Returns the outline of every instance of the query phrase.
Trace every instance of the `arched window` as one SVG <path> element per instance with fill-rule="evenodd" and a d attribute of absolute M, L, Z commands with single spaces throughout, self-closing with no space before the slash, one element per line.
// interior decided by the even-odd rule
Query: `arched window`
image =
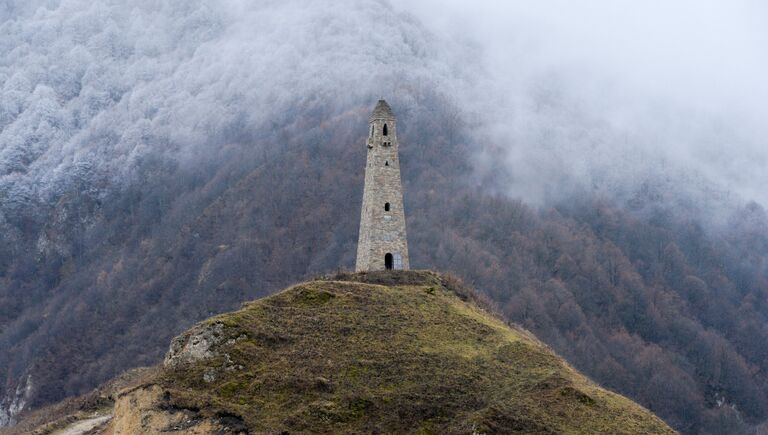
<path fill-rule="evenodd" d="M 387 253 L 385 256 L 385 269 L 387 270 L 391 270 L 393 267 L 393 256 L 391 253 Z"/>
<path fill-rule="evenodd" d="M 384 207 L 385 209 L 385 211 L 390 211 L 390 203 L 386 202 Z"/>
<path fill-rule="evenodd" d="M 385 161 L 385 166 L 389 166 L 388 161 Z"/>
<path fill-rule="evenodd" d="M 388 129 L 387 124 L 384 124 L 383 127 L 383 136 L 388 136 Z"/>

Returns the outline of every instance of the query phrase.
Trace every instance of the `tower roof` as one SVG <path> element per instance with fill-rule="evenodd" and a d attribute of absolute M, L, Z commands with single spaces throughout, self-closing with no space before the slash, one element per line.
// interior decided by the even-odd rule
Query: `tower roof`
<path fill-rule="evenodd" d="M 375 108 L 371 114 L 370 119 L 382 119 L 380 118 L 394 119 L 395 116 L 391 108 L 387 102 L 383 99 L 378 101 L 378 102 Z"/>

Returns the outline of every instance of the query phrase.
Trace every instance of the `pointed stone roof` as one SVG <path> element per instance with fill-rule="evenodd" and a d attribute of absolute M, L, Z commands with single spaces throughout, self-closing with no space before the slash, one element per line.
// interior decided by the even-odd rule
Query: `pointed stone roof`
<path fill-rule="evenodd" d="M 394 119 L 395 116 L 391 108 L 387 102 L 383 99 L 378 101 L 378 102 L 369 119 L 383 119 L 381 118 L 390 119 Z"/>

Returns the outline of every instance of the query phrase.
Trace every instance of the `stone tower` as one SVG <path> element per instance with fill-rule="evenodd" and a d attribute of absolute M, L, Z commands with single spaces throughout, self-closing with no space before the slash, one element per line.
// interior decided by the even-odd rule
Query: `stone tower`
<path fill-rule="evenodd" d="M 395 115 L 385 100 L 379 100 L 369 119 L 369 135 L 367 141 L 367 158 L 356 264 L 356 271 L 372 271 L 389 269 L 402 270 L 409 270 L 409 261 L 398 150 L 398 143 Z"/>

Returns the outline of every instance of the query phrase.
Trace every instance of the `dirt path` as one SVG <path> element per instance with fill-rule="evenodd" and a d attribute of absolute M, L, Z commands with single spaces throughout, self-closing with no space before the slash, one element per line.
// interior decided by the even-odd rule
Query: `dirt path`
<path fill-rule="evenodd" d="M 100 416 L 75 422 L 74 424 L 55 433 L 57 435 L 81 435 L 93 429 L 107 421 L 112 418 L 111 414 L 108 415 Z"/>

